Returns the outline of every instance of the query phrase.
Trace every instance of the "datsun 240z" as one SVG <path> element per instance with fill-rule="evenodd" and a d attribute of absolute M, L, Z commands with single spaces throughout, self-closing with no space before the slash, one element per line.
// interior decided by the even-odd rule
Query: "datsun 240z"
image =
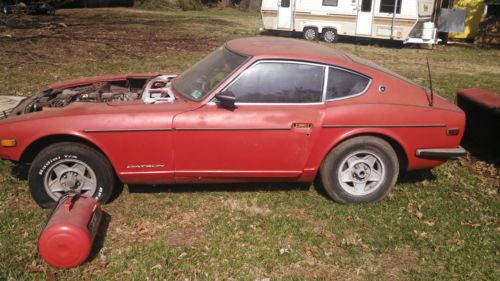
<path fill-rule="evenodd" d="M 101 202 L 109 200 L 115 186 L 121 184 L 216 183 L 253 181 L 310 182 L 319 177 L 332 200 L 342 203 L 372 202 L 383 198 L 395 184 L 400 171 L 430 168 L 466 153 L 459 145 L 464 129 L 465 115 L 458 107 L 437 95 L 433 100 L 428 92 L 414 83 L 375 64 L 319 44 L 284 38 L 259 37 L 231 40 L 178 76 L 171 74 L 112 76 L 97 77 L 59 83 L 24 101 L 0 121 L 0 157 L 29 165 L 28 180 L 33 199 L 42 207 L 50 207 L 66 192 L 78 192 L 93 196 Z"/>

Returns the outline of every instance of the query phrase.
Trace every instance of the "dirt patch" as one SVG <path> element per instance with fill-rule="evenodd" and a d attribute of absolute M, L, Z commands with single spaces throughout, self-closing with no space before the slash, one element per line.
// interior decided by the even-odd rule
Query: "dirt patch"
<path fill-rule="evenodd" d="M 478 159 L 470 154 L 465 155 L 467 156 L 459 158 L 459 163 L 468 170 L 477 175 L 480 179 L 489 184 L 493 187 L 492 191 L 497 195 L 500 188 L 500 170 L 498 166 L 493 163 L 489 163 Z"/>
<path fill-rule="evenodd" d="M 282 266 L 275 270 L 267 277 L 271 280 L 291 279 L 292 280 L 362 280 L 358 276 L 340 268 L 333 264 L 329 264 L 319 261 L 312 256 L 306 254 L 303 260 L 286 266 Z"/>
<path fill-rule="evenodd" d="M 397 248 L 376 258 L 376 263 L 374 267 L 372 272 L 379 274 L 383 276 L 385 280 L 407 280 L 410 278 L 406 275 L 412 268 L 416 267 L 417 259 L 413 251 L 408 248 Z"/>
<path fill-rule="evenodd" d="M 186 17 L 176 17 L 175 20 L 162 14 L 148 14 L 144 16 L 130 17 L 130 12 L 111 12 L 106 9 L 94 11 L 90 15 L 88 11 L 75 9 L 62 11 L 55 16 L 20 18 L 21 25 L 1 28 L 0 32 L 1 42 L 0 55 L 3 67 L 13 68 L 28 64 L 47 64 L 56 65 L 63 62 L 68 58 L 79 56 L 84 56 L 91 62 L 97 62 L 105 60 L 117 55 L 124 55 L 133 58 L 169 51 L 178 52 L 207 52 L 222 44 L 223 40 L 212 32 L 203 32 L 204 26 L 227 26 L 229 22 L 214 22 L 210 19 L 201 18 L 195 25 L 189 23 L 190 19 Z M 194 36 L 190 36 L 184 29 L 191 28 Z"/>
<path fill-rule="evenodd" d="M 204 229 L 198 227 L 190 226 L 185 226 L 181 228 L 169 231 L 165 234 L 167 243 L 170 246 L 176 247 L 179 246 L 191 246 L 203 236 Z"/>
<path fill-rule="evenodd" d="M 173 246 L 181 246 L 192 245 L 201 238 L 204 234 L 207 223 L 202 217 L 206 215 L 210 215 L 211 211 L 206 209 L 188 212 L 183 212 L 176 207 L 166 209 L 163 216 L 157 219 L 150 219 L 139 217 L 134 219 L 132 223 L 127 223 L 126 220 L 132 219 L 120 217 L 112 220 L 107 239 L 111 240 L 114 248 L 121 248 L 115 245 L 132 245 L 157 239 L 159 237 L 164 237 L 168 245 Z"/>
<path fill-rule="evenodd" d="M 259 206 L 256 201 L 257 200 L 253 200 L 249 202 L 231 199 L 224 201 L 223 205 L 227 208 L 233 211 L 240 211 L 245 213 L 246 215 L 251 216 L 267 216 L 271 214 L 272 214 L 272 210 L 266 207 Z"/>

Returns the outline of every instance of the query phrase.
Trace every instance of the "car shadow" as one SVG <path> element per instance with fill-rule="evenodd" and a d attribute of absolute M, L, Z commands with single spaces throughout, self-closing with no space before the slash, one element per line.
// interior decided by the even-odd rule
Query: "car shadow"
<path fill-rule="evenodd" d="M 111 215 L 103 211 L 101 222 L 95 238 L 94 241 L 91 251 L 87 260 L 87 262 L 91 262 L 92 261 L 98 257 L 101 250 L 104 246 L 106 237 L 110 222 L 111 222 Z"/>
<path fill-rule="evenodd" d="M 20 163 L 14 163 L 11 167 L 11 175 L 17 179 L 20 180 L 26 180 L 28 179 L 29 165 L 24 164 Z"/>
<path fill-rule="evenodd" d="M 213 192 L 272 192 L 298 190 L 302 190 L 306 191 L 311 188 L 311 183 L 281 182 L 251 182 L 247 183 L 231 183 L 209 184 L 178 184 L 156 185 L 127 185 L 130 193 L 190 193 Z M 436 177 L 431 170 L 419 170 L 401 173 L 397 180 L 397 184 L 404 183 L 408 183 L 410 184 L 420 182 L 425 180 L 430 181 L 436 180 Z M 312 184 L 312 188 L 319 194 L 329 200 L 331 200 L 325 189 L 319 176 L 319 174 Z"/>
<path fill-rule="evenodd" d="M 159 185 L 128 185 L 128 189 L 130 193 L 188 193 L 211 192 L 274 192 L 279 191 L 302 190 L 309 190 L 311 183 L 270 182 L 261 183 L 251 182 L 249 183 L 234 183 L 212 184 L 181 184 Z"/>
<path fill-rule="evenodd" d="M 423 181 L 425 180 L 430 181 L 434 181 L 436 180 L 436 176 L 432 173 L 431 169 L 423 169 L 425 170 L 408 171 L 400 173 L 399 178 L 398 176 L 397 184 L 400 183 L 406 183 L 411 184 Z"/>

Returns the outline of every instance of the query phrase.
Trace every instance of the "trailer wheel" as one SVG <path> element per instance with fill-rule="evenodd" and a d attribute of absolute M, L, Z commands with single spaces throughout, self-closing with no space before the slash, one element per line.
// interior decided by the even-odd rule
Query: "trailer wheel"
<path fill-rule="evenodd" d="M 303 38 L 310 41 L 315 40 L 318 38 L 318 32 L 317 28 L 313 27 L 305 27 L 303 30 Z"/>
<path fill-rule="evenodd" d="M 328 43 L 333 43 L 338 41 L 338 39 L 337 30 L 333 29 L 324 29 L 322 35 L 322 40 Z"/>
<path fill-rule="evenodd" d="M 4 14 L 8 14 L 9 12 L 7 7 L 5 6 L 3 6 L 2 9 L 2 13 Z"/>

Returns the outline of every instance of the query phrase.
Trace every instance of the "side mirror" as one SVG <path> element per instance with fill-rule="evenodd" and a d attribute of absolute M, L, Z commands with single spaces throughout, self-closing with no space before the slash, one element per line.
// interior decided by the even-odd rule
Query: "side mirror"
<path fill-rule="evenodd" d="M 236 98 L 233 92 L 229 91 L 224 91 L 226 92 L 222 92 L 215 95 L 215 99 L 217 100 L 217 104 L 221 107 L 225 108 L 232 109 L 236 108 L 235 101 L 236 103 Z"/>

